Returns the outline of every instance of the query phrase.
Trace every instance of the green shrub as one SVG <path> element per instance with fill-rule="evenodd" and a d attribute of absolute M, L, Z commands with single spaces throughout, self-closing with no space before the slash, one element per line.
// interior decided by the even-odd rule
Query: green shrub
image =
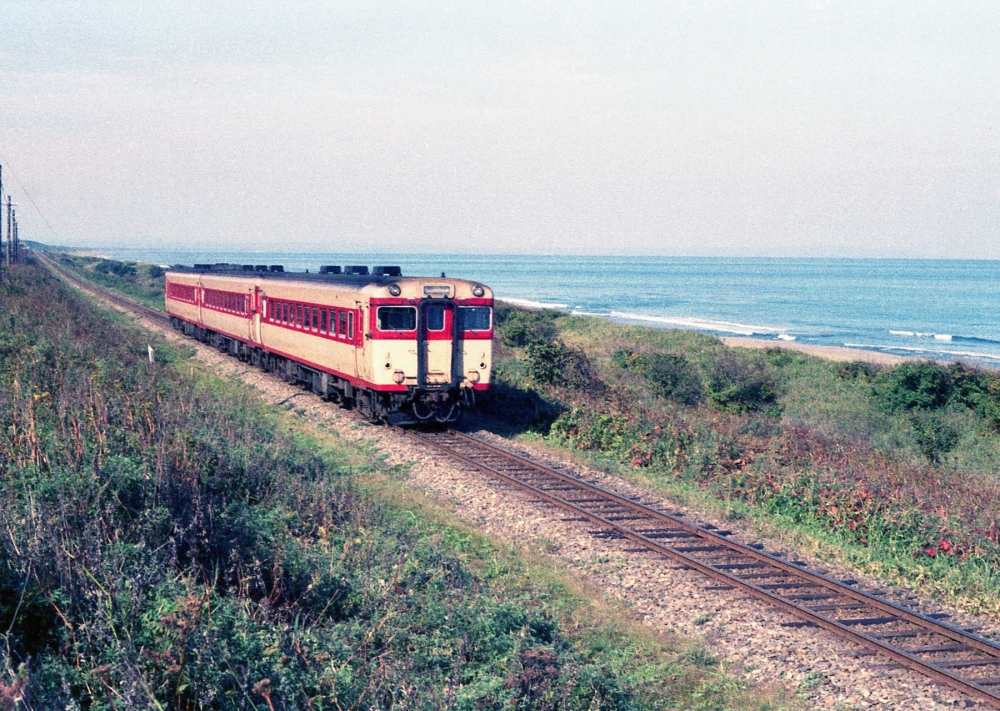
<path fill-rule="evenodd" d="M 838 378 L 846 380 L 869 380 L 875 377 L 882 369 L 878 366 L 874 364 L 861 361 L 848 361 L 837 364 L 836 369 L 836 374 Z"/>
<path fill-rule="evenodd" d="M 928 410 L 940 408 L 948 402 L 952 392 L 952 380 L 950 371 L 947 367 L 931 362 L 904 363 L 879 374 L 873 384 L 873 393 L 883 408 L 892 412 L 917 409 Z"/>
<path fill-rule="evenodd" d="M 502 304 L 497 304 L 495 308 L 496 327 L 497 333 L 502 343 L 510 347 L 520 348 L 532 345 L 541 345 L 550 344 L 555 341 L 558 331 L 554 322 L 561 315 L 557 312 L 549 310 L 536 310 L 518 309 Z"/>
<path fill-rule="evenodd" d="M 659 353 L 639 354 L 627 349 L 617 349 L 611 356 L 611 363 L 620 368 L 634 370 L 649 382 L 657 395 L 688 405 L 696 404 L 703 398 L 703 387 L 697 371 L 683 356 Z"/>
<path fill-rule="evenodd" d="M 703 377 L 708 399 L 722 411 L 742 413 L 752 412 L 774 407 L 777 402 L 777 381 L 774 374 L 768 365 L 760 360 L 743 358 L 730 351 L 725 351 L 703 364 Z"/>
<path fill-rule="evenodd" d="M 956 428 L 946 422 L 938 414 L 915 411 L 911 417 L 911 421 L 915 441 L 920 451 L 930 464 L 935 465 L 939 464 L 941 460 L 941 455 L 951 452 L 959 442 L 959 433 Z"/>

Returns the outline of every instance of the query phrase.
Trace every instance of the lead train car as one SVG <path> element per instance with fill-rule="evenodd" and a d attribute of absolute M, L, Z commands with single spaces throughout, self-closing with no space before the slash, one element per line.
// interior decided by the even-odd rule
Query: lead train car
<path fill-rule="evenodd" d="M 165 304 L 173 327 L 293 382 L 304 384 L 320 395 L 356 408 L 371 420 L 454 422 L 463 407 L 474 403 L 476 391 L 488 390 L 492 359 L 493 293 L 487 286 L 458 279 L 402 278 L 397 269 L 384 269 L 398 276 L 245 272 L 224 264 L 196 269 L 174 268 L 165 274 Z"/>

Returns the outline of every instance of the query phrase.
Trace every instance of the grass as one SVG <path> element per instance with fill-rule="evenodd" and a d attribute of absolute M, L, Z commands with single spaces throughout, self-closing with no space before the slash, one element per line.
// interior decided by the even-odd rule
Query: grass
<path fill-rule="evenodd" d="M 1000 446 L 996 414 L 1000 400 L 1000 375 L 958 366 L 919 364 L 888 368 L 832 362 L 791 351 L 727 348 L 706 334 L 617 325 L 605 320 L 500 307 L 497 313 L 495 400 L 482 422 L 499 431 L 531 437 L 624 474 L 661 493 L 734 518 L 744 518 L 790 542 L 894 582 L 907 584 L 980 615 L 1000 616 L 1000 483 L 996 475 Z M 523 404 L 529 415 L 520 419 L 510 414 Z"/>
<path fill-rule="evenodd" d="M 582 588 L 546 561 L 495 543 L 451 521 L 448 512 L 408 490 L 404 473 L 285 408 L 264 407 L 250 389 L 207 373 L 182 350 L 154 340 L 155 363 L 145 357 L 149 335 L 136 332 L 120 317 L 100 310 L 29 263 L 5 275 L 0 291 L 0 522 L 0 617 L 3 696 L 28 693 L 31 708 L 279 709 L 430 708 L 779 709 L 793 706 L 771 695 L 749 692 L 690 640 L 657 638 L 629 622 L 626 611 Z"/>

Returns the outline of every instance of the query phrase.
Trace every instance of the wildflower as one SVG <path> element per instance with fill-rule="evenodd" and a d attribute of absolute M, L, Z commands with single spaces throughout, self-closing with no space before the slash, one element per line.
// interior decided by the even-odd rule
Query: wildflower
<path fill-rule="evenodd" d="M 953 552 L 953 546 L 950 541 L 946 540 L 942 540 L 938 545 L 939 550 L 945 553 L 949 553 Z"/>
<path fill-rule="evenodd" d="M 932 558 L 936 556 L 937 550 L 934 546 L 930 546 L 924 551 L 927 556 Z"/>

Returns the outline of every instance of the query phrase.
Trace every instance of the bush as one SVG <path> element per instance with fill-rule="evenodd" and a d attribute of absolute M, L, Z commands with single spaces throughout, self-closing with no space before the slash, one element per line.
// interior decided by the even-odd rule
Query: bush
<path fill-rule="evenodd" d="M 947 404 L 952 392 L 952 380 L 950 371 L 947 367 L 930 362 L 905 363 L 883 372 L 877 376 L 873 385 L 873 393 L 883 408 L 891 412 L 906 410 L 928 410 L 937 409 Z"/>
<path fill-rule="evenodd" d="M 539 345 L 550 344 L 555 341 L 558 331 L 555 325 L 555 319 L 561 314 L 550 310 L 530 310 L 513 308 L 499 303 L 495 308 L 496 329 L 502 343 L 507 346 L 520 348 L 532 345 Z"/>
<path fill-rule="evenodd" d="M 881 371 L 880 367 L 874 364 L 861 361 L 851 361 L 838 364 L 836 368 L 836 374 L 838 378 L 846 380 L 872 379 Z"/>
<path fill-rule="evenodd" d="M 940 465 L 941 455 L 952 451 L 959 442 L 959 433 L 955 428 L 943 420 L 937 414 L 915 412 L 911 418 L 915 441 L 923 456 L 933 465 Z"/>
<path fill-rule="evenodd" d="M 703 366 L 705 388 L 710 401 L 721 410 L 729 412 L 747 413 L 775 407 L 777 401 L 777 380 L 768 365 L 758 360 L 745 360 L 728 350 L 722 352 Z"/>
<path fill-rule="evenodd" d="M 655 393 L 659 396 L 689 405 L 697 404 L 703 398 L 703 389 L 701 381 L 695 368 L 682 356 L 662 353 L 639 354 L 627 349 L 618 349 L 611 356 L 611 363 L 620 368 L 633 370 L 638 373 L 651 384 Z"/>

